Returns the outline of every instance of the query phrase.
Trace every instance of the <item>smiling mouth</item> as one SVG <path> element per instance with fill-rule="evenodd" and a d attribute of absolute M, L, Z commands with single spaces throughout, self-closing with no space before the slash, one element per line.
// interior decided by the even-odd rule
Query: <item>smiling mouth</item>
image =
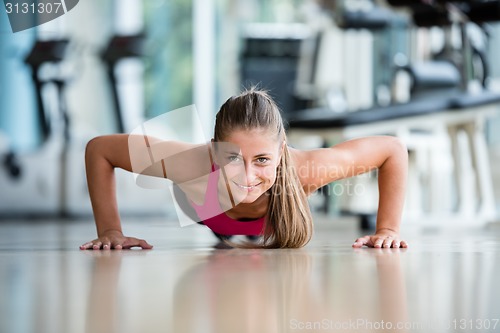
<path fill-rule="evenodd" d="M 261 181 L 260 183 L 253 185 L 247 186 L 239 184 L 234 181 L 232 181 L 235 185 L 242 189 L 247 190 L 253 190 L 253 189 L 261 184 L 263 183 Z"/>

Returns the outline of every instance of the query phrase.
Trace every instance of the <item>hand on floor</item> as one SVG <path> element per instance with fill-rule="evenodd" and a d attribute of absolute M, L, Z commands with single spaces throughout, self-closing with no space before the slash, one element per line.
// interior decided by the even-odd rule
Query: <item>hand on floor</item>
<path fill-rule="evenodd" d="M 356 239 L 352 247 L 359 248 L 364 246 L 376 248 L 407 248 L 409 244 L 405 241 L 400 239 L 398 233 L 394 231 L 387 229 L 381 229 L 373 235 L 369 235 Z"/>
<path fill-rule="evenodd" d="M 139 247 L 143 249 L 151 249 L 153 246 L 146 242 L 145 240 L 132 237 L 127 237 L 123 235 L 120 231 L 108 231 L 98 238 L 92 241 L 86 243 L 80 246 L 80 250 L 85 250 L 89 249 L 96 250 L 107 250 L 114 249 L 118 250 L 125 249 L 129 249 L 135 247 Z"/>

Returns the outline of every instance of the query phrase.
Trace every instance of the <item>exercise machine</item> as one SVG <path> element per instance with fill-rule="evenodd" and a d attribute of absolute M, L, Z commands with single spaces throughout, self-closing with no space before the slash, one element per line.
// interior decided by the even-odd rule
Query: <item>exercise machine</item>
<path fill-rule="evenodd" d="M 288 115 L 290 142 L 299 142 L 305 136 L 319 136 L 331 144 L 358 136 L 387 134 L 399 136 L 406 142 L 410 151 L 411 193 L 418 193 L 407 201 L 405 216 L 420 225 L 438 226 L 459 221 L 472 225 L 481 226 L 496 219 L 490 169 L 484 132 L 484 125 L 487 118 L 495 115 L 499 112 L 500 94 L 489 91 L 484 87 L 487 77 L 487 62 L 482 67 L 481 75 L 472 71 L 473 51 L 466 27 L 469 22 L 482 23 L 500 19 L 499 1 L 388 1 L 392 5 L 403 5 L 409 8 L 415 26 L 438 26 L 454 24 L 460 28 L 462 40 L 461 57 L 450 56 L 458 54 L 456 50 L 443 52 L 435 57 L 442 63 L 431 61 L 423 67 L 419 64 L 406 64 L 400 68 L 408 72 L 412 80 L 410 99 L 402 103 L 362 108 L 350 112 L 334 113 L 329 106 L 304 109 Z M 420 165 L 425 155 L 430 155 L 437 148 L 436 139 L 438 135 L 445 136 L 448 143 L 443 150 L 453 163 L 450 171 L 455 177 L 451 186 L 436 176 L 435 164 Z M 472 91 L 470 82 L 477 79 L 483 86 Z M 367 211 L 376 212 L 376 205 L 368 205 Z M 419 140 L 419 133 L 424 133 L 427 140 Z M 440 69 L 429 74 L 429 68 Z M 454 202 L 449 205 L 448 198 L 455 198 Z"/>

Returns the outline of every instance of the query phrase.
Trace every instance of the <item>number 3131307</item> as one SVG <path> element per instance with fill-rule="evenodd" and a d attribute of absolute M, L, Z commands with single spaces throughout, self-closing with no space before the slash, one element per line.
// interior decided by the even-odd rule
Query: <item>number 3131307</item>
<path fill-rule="evenodd" d="M 5 4 L 7 15 L 12 13 L 17 14 L 43 14 L 47 13 L 48 14 L 54 13 L 58 14 L 59 10 L 63 10 L 61 2 L 53 3 L 13 3 L 7 2 Z"/>

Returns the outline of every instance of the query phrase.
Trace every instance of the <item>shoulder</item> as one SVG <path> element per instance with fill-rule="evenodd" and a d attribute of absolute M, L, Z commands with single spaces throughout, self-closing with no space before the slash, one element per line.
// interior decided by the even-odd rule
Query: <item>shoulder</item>
<path fill-rule="evenodd" d="M 136 173 L 159 176 L 167 178 L 177 183 L 190 181 L 209 174 L 211 170 L 211 159 L 208 143 L 200 144 L 194 144 L 186 142 L 161 140 L 153 137 L 146 137 L 136 136 L 129 138 L 130 159 Z"/>
<path fill-rule="evenodd" d="M 288 146 L 288 148 L 293 167 L 303 188 L 307 195 L 308 195 L 317 189 L 311 186 L 314 182 L 311 176 L 310 168 L 314 161 L 315 155 L 314 150 L 302 150 L 298 149 Z"/>
<path fill-rule="evenodd" d="M 211 172 L 212 160 L 209 144 L 194 144 L 182 142 L 168 142 L 160 145 L 157 148 L 160 156 L 163 155 L 164 162 L 171 175 L 173 181 L 182 182 L 188 181 L 207 175 Z"/>
<path fill-rule="evenodd" d="M 344 178 L 349 173 L 349 169 L 352 165 L 353 160 L 352 155 L 352 149 L 343 144 L 330 147 L 304 150 L 289 148 L 290 154 L 298 177 L 306 193 L 309 194 L 321 187 L 331 182 Z"/>
<path fill-rule="evenodd" d="M 304 188 L 308 188 L 308 193 L 333 181 L 358 175 L 380 167 L 391 157 L 401 160 L 407 159 L 407 153 L 405 145 L 397 138 L 389 136 L 372 136 L 345 141 L 331 147 L 308 150 L 301 150 L 289 148 L 290 153 L 300 180 Z"/>
<path fill-rule="evenodd" d="M 302 165 L 307 162 L 308 158 L 310 158 L 309 153 L 309 151 L 303 150 L 301 150 L 288 146 L 288 150 L 294 167 L 296 168 L 301 166 Z"/>

